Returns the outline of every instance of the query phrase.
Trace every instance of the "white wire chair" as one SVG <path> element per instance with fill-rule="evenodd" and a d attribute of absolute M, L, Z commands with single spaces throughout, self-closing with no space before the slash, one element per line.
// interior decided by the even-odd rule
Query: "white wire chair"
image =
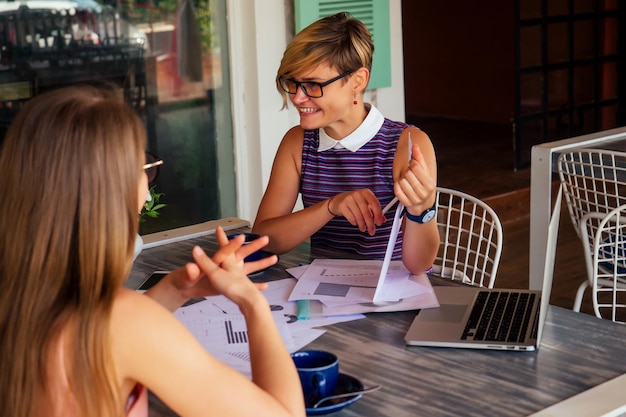
<path fill-rule="evenodd" d="M 584 238 L 593 240 L 593 246 L 591 255 L 592 267 L 590 284 L 592 291 L 592 297 L 594 313 L 597 317 L 611 320 L 615 322 L 625 323 L 626 319 L 626 205 L 622 205 L 605 215 L 594 212 L 583 217 L 581 225 L 581 232 Z M 595 234 L 590 236 L 588 232 L 595 229 Z M 586 227 L 593 224 L 595 227 Z"/>
<path fill-rule="evenodd" d="M 466 284 L 484 287 L 493 288 L 501 256 L 503 235 L 501 221 L 493 209 L 483 201 L 463 192 L 442 187 L 437 187 L 437 223 L 440 234 L 440 247 L 433 266 L 433 272 L 441 277 L 453 280 L 460 280 Z"/>
<path fill-rule="evenodd" d="M 608 213 L 620 206 L 626 204 L 626 154 L 610 150 L 594 149 L 579 149 L 567 152 L 560 155 L 557 163 L 559 176 L 563 189 L 571 221 L 584 249 L 587 279 L 580 284 L 574 301 L 573 310 L 579 312 L 586 289 L 590 286 L 594 287 L 594 239 L 598 231 L 599 224 Z"/>

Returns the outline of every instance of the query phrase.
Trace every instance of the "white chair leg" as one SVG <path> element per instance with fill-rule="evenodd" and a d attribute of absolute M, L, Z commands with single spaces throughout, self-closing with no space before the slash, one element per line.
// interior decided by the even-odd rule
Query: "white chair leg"
<path fill-rule="evenodd" d="M 580 312 L 580 310 L 584 293 L 589 284 L 588 280 L 586 280 L 580 284 L 578 288 L 574 302 L 573 311 Z"/>

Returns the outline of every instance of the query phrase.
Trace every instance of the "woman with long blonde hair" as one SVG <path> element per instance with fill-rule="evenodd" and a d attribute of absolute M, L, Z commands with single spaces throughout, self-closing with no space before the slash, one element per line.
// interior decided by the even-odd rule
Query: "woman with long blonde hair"
<path fill-rule="evenodd" d="M 144 170 L 146 137 L 140 119 L 110 91 L 89 87 L 71 87 L 43 94 L 28 101 L 7 132 L 0 157 L 0 356 L 0 415 L 15 417 L 132 416 L 147 415 L 147 388 L 152 391 L 181 416 L 304 416 L 304 405 L 297 372 L 275 326 L 268 305 L 258 287 L 245 274 L 277 261 L 274 257 L 264 264 L 243 264 L 244 256 L 268 243 L 266 236 L 244 247 L 242 236 L 229 242 L 221 228 L 216 234 L 221 247 L 211 259 L 198 246 L 192 251 L 194 262 L 184 266 L 154 290 L 151 298 L 122 287 L 131 268 L 139 212 L 147 195 L 147 178 Z M 170 312 L 195 291 L 204 295 L 223 294 L 237 304 L 247 319 L 252 370 L 252 381 L 211 356 Z"/>

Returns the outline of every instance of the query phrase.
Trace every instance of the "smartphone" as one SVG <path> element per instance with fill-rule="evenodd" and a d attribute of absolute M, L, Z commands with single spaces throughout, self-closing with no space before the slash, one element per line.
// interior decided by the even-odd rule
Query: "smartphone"
<path fill-rule="evenodd" d="M 146 279 L 139 286 L 136 291 L 142 293 L 143 293 L 153 286 L 157 284 L 160 280 L 172 271 L 155 271 Z M 189 299 L 186 303 L 181 306 L 182 307 L 188 306 L 205 300 L 204 296 L 197 298 L 193 298 Z"/>
<path fill-rule="evenodd" d="M 137 289 L 137 291 L 142 293 L 158 283 L 165 276 L 171 272 L 169 271 L 155 271 L 144 280 Z"/>

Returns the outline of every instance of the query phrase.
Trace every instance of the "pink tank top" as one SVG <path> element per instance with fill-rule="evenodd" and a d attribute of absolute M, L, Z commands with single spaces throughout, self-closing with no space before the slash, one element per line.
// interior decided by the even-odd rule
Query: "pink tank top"
<path fill-rule="evenodd" d="M 144 386 L 140 384 L 136 384 L 130 394 L 128 398 L 126 409 L 126 417 L 148 417 L 148 395 L 147 390 Z"/>

